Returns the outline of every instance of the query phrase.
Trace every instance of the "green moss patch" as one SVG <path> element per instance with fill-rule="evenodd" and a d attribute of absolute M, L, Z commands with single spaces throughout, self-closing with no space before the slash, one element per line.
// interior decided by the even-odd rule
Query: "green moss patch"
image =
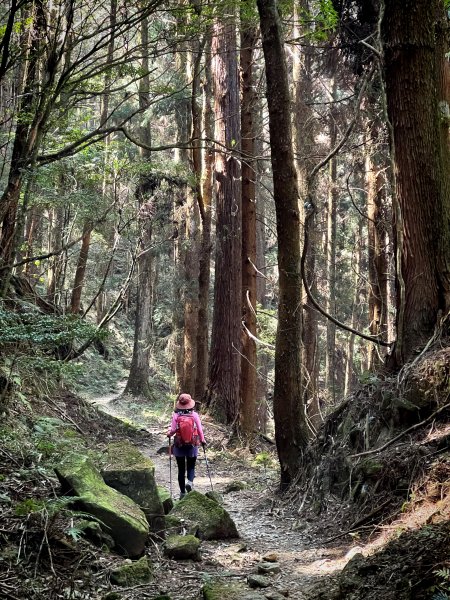
<path fill-rule="evenodd" d="M 106 485 L 99 473 L 88 457 L 71 455 L 55 469 L 62 486 L 63 492 L 78 497 L 76 504 L 80 509 L 97 518 L 101 524 L 103 529 L 112 536 L 118 549 L 132 557 L 142 554 L 149 531 L 148 524 L 144 514 L 141 510 L 131 499 Z"/>
<path fill-rule="evenodd" d="M 214 501 L 195 491 L 193 491 L 180 500 L 171 512 L 171 515 L 184 519 L 190 532 L 202 539 L 216 539 L 237 538 L 239 535 L 235 524 L 226 510 Z"/>

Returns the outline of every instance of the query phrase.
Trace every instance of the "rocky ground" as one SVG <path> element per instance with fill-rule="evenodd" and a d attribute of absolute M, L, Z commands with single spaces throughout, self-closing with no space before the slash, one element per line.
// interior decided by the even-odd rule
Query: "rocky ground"
<path fill-rule="evenodd" d="M 317 578 L 342 568 L 348 560 L 355 542 L 349 537 L 337 546 L 326 548 L 320 539 L 308 532 L 307 524 L 301 522 L 289 508 L 275 498 L 278 476 L 277 469 L 251 466 L 254 456 L 244 450 L 234 455 L 221 451 L 214 442 L 207 452 L 210 480 L 204 456 L 199 459 L 194 489 L 204 494 L 212 488 L 224 497 L 224 506 L 236 523 L 241 538 L 230 541 L 202 541 L 202 562 L 185 564 L 167 561 L 160 565 L 158 576 L 157 591 L 167 593 L 174 600 L 184 600 L 198 598 L 199 591 L 208 575 L 222 575 L 245 582 L 248 576 L 257 572 L 259 563 L 268 555 L 274 555 L 282 570 L 270 578 L 271 586 L 260 593 L 262 598 L 271 592 L 277 592 L 297 600 L 306 599 L 305 591 Z M 178 498 L 179 492 L 176 477 L 176 465 L 174 460 L 172 466 L 166 449 L 167 439 L 163 434 L 167 423 L 160 423 L 146 428 L 150 434 L 139 443 L 141 451 L 155 462 L 156 483 L 172 490 L 173 498 Z M 129 418 L 123 403 L 113 401 L 106 404 L 102 400 L 102 409 L 115 416 Z M 213 433 L 206 422 L 204 426 L 207 439 L 211 439 Z M 226 491 L 234 483 L 242 484 L 243 488 L 235 491 Z M 172 487 L 170 483 L 170 468 L 172 469 Z"/>
<path fill-rule="evenodd" d="M 450 529 L 450 462 L 448 452 L 437 450 L 430 456 L 430 475 L 412 490 L 406 503 L 387 496 L 386 504 L 377 505 L 373 516 L 367 506 L 329 497 L 318 516 L 311 488 L 295 488 L 288 498 L 277 495 L 278 471 L 273 446 L 264 442 L 252 451 L 231 448 L 227 431 L 205 418 L 204 423 L 211 480 L 203 456 L 198 463 L 195 489 L 205 493 L 213 488 L 223 496 L 224 506 L 235 522 L 240 535 L 239 539 L 201 542 L 201 561 L 175 561 L 164 556 L 161 542 L 152 540 L 146 552 L 156 574 L 152 582 L 121 587 L 111 584 L 111 572 L 125 560 L 85 542 L 75 534 L 70 514 L 51 509 L 61 503 L 57 482 L 40 466 L 42 455 L 52 456 L 52 444 L 49 437 L 39 435 L 39 455 L 24 442 L 16 447 L 6 436 L 0 450 L 3 460 L 0 470 L 0 598 L 40 600 L 133 600 L 164 597 L 174 600 L 201 600 L 203 586 L 219 575 L 226 581 L 241 584 L 245 592 L 239 598 L 277 600 L 287 597 L 299 600 L 447 600 L 450 596 Z M 108 442 L 126 438 L 155 462 L 157 483 L 171 490 L 174 498 L 178 497 L 175 463 L 170 464 L 165 433 L 171 411 L 163 418 L 151 412 L 148 406 L 112 395 L 99 398 L 89 404 L 67 394 L 44 405 L 48 415 L 38 427 L 49 426 L 53 417 L 66 423 L 86 440 L 94 451 L 101 452 Z M 264 561 L 278 564 L 274 574 L 267 576 L 268 587 L 251 589 L 249 585 Z M 426 428 L 425 441 L 449 438 L 450 426 L 433 422 Z M 406 456 L 413 439 L 409 437 L 389 449 L 394 465 L 396 456 Z M 20 419 L 26 435 L 25 415 L 12 415 L 11 427 L 15 432 Z M 77 440 L 66 432 L 68 445 Z M 428 524 L 423 533 L 417 534 L 417 527 Z M 36 436 L 35 422 L 31 435 Z M 235 600 L 227 595 L 223 600 Z"/>
<path fill-rule="evenodd" d="M 240 536 L 239 540 L 214 542 L 202 542 L 202 562 L 186 564 L 169 561 L 161 563 L 158 579 L 158 591 L 168 593 L 173 600 L 200 598 L 199 591 L 210 575 L 223 575 L 245 583 L 258 569 L 259 565 L 268 555 L 280 565 L 280 572 L 270 577 L 270 587 L 256 591 L 263 598 L 276 598 L 287 597 L 299 600 L 315 598 L 331 598 L 332 591 L 341 588 L 335 577 L 351 560 L 369 556 L 385 545 L 387 541 L 427 520 L 436 511 L 445 519 L 433 500 L 422 498 L 418 506 L 397 518 L 380 519 L 376 524 L 363 526 L 349 533 L 340 526 L 340 511 L 345 508 L 336 504 L 336 510 L 330 509 L 320 518 L 304 509 L 308 492 L 283 499 L 277 495 L 278 474 L 275 460 L 267 466 L 255 466 L 255 454 L 241 450 L 233 452 L 226 449 L 226 434 L 207 420 L 204 424 L 207 439 L 212 443 L 208 451 L 211 480 L 203 457 L 199 460 L 195 488 L 204 493 L 211 489 L 211 483 L 215 490 L 223 495 L 225 507 L 236 523 Z M 167 440 L 164 436 L 166 423 L 147 424 L 149 436 L 140 443 L 140 449 L 156 463 L 156 481 L 170 489 L 170 459 L 165 451 Z M 103 404 L 103 409 L 117 417 L 129 419 L 130 415 L 126 402 L 118 400 Z M 178 498 L 175 467 L 172 463 L 172 494 Z M 377 598 L 389 598 L 390 590 L 383 591 L 381 587 L 376 593 Z M 227 491 L 236 482 L 243 482 L 243 489 Z M 449 469 L 441 479 L 448 481 Z M 265 454 L 271 448 L 260 448 Z M 364 591 L 360 598 L 368 597 Z"/>

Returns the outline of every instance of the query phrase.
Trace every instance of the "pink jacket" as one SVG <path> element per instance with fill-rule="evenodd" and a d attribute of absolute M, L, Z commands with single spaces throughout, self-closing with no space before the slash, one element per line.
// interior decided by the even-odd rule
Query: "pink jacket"
<path fill-rule="evenodd" d="M 205 439 L 201 423 L 200 418 L 197 412 L 194 411 L 191 413 L 194 418 L 195 423 L 197 427 L 198 433 L 200 438 L 200 442 L 205 442 Z M 171 436 L 175 434 L 177 430 L 177 422 L 179 414 L 180 413 L 174 412 L 172 416 L 171 426 L 167 433 L 168 436 Z"/>

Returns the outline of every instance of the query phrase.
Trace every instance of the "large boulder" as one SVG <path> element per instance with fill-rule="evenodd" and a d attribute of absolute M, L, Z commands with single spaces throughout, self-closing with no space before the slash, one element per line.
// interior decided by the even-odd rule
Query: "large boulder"
<path fill-rule="evenodd" d="M 188 532 L 201 539 L 210 540 L 216 539 L 237 538 L 239 537 L 235 524 L 226 510 L 216 502 L 195 491 L 192 491 L 176 504 L 170 515 L 183 519 Z"/>
<path fill-rule="evenodd" d="M 150 459 L 146 457 L 127 440 L 108 444 L 103 463 L 102 475 L 106 484 L 127 496 L 140 506 L 147 518 L 151 531 L 158 533 L 164 530 L 164 511 L 155 480 L 155 465 Z"/>
<path fill-rule="evenodd" d="M 70 455 L 54 470 L 61 484 L 63 493 L 78 497 L 75 502 L 76 507 L 88 514 L 92 515 L 98 519 L 103 529 L 114 539 L 117 550 L 131 557 L 137 557 L 143 553 L 149 530 L 146 518 L 140 507 L 128 497 L 106 485 L 98 471 L 87 456 Z"/>

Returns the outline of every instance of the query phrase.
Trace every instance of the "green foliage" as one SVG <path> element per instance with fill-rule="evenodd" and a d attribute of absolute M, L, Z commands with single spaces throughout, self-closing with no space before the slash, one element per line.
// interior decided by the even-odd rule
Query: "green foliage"
<path fill-rule="evenodd" d="M 15 505 L 14 510 L 14 514 L 19 517 L 22 517 L 30 515 L 40 515 L 46 521 L 54 521 L 57 516 L 68 511 L 71 517 L 78 514 L 67 508 L 73 503 L 76 498 L 68 496 L 58 498 L 46 498 L 42 499 L 34 498 L 27 498 Z M 65 532 L 69 534 L 68 530 Z"/>
<path fill-rule="evenodd" d="M 52 350 L 61 345 L 65 345 L 77 340 L 88 339 L 96 334 L 96 328 L 91 324 L 73 315 L 45 315 L 30 307 L 25 307 L 21 313 L 13 312 L 0 307 L 0 346 L 17 346 L 25 344 L 29 346 L 38 347 L 42 350 Z"/>
<path fill-rule="evenodd" d="M 332 0 L 315 0 L 312 4 L 310 10 L 300 10 L 300 20 L 304 26 L 306 35 L 313 41 L 320 42 L 326 41 L 330 35 L 336 28 L 338 24 L 338 15 L 333 5 Z"/>
<path fill-rule="evenodd" d="M 253 461 L 254 466 L 263 467 L 265 472 L 267 468 L 271 468 L 274 467 L 275 463 L 273 458 L 271 454 L 265 451 L 263 451 L 256 455 Z"/>
<path fill-rule="evenodd" d="M 433 592 L 432 600 L 450 600 L 450 568 L 445 567 L 434 571 L 433 572 L 437 579 L 437 583 L 432 587 L 430 591 Z"/>
<path fill-rule="evenodd" d="M 30 27 L 33 22 L 33 18 L 29 17 L 21 21 L 16 21 L 13 25 L 12 31 L 15 33 L 19 33 L 26 30 L 30 28 Z M 4 37 L 7 28 L 6 24 L 1 26 L 0 27 L 0 40 Z"/>
<path fill-rule="evenodd" d="M 27 498 L 16 505 L 14 509 L 14 514 L 17 516 L 24 516 L 35 513 L 39 512 L 45 507 L 45 501 L 31 498 Z"/>
<path fill-rule="evenodd" d="M 66 376 L 65 380 L 70 387 L 83 396 L 89 397 L 108 394 L 117 392 L 117 382 L 124 378 L 128 374 L 122 363 L 119 359 L 115 359 L 106 361 L 100 356 L 92 352 L 88 352 L 85 356 L 76 363 L 76 370 Z"/>
<path fill-rule="evenodd" d="M 74 525 L 66 529 L 66 534 L 71 537 L 74 542 L 77 542 L 82 536 L 83 532 L 82 528 L 78 527 Z"/>
<path fill-rule="evenodd" d="M 64 380 L 72 379 L 80 368 L 79 364 L 61 360 L 70 355 L 71 349 L 89 339 L 94 338 L 99 339 L 105 337 L 105 332 L 98 333 L 93 325 L 75 316 L 55 315 L 42 314 L 31 305 L 23 303 L 21 312 L 13 312 L 0 306 L 0 350 L 2 357 L 0 364 L 0 377 L 7 382 L 9 396 L 14 395 L 17 399 L 26 403 L 26 394 L 31 392 L 41 395 L 50 393 L 59 387 Z"/>
<path fill-rule="evenodd" d="M 59 419 L 51 417 L 41 417 L 34 423 L 31 438 L 34 445 L 35 449 L 39 454 L 39 460 L 44 459 L 46 465 L 51 468 L 54 463 L 58 461 L 68 453 L 72 452 L 84 447 L 83 440 L 75 430 L 67 426 L 68 425 Z"/>

